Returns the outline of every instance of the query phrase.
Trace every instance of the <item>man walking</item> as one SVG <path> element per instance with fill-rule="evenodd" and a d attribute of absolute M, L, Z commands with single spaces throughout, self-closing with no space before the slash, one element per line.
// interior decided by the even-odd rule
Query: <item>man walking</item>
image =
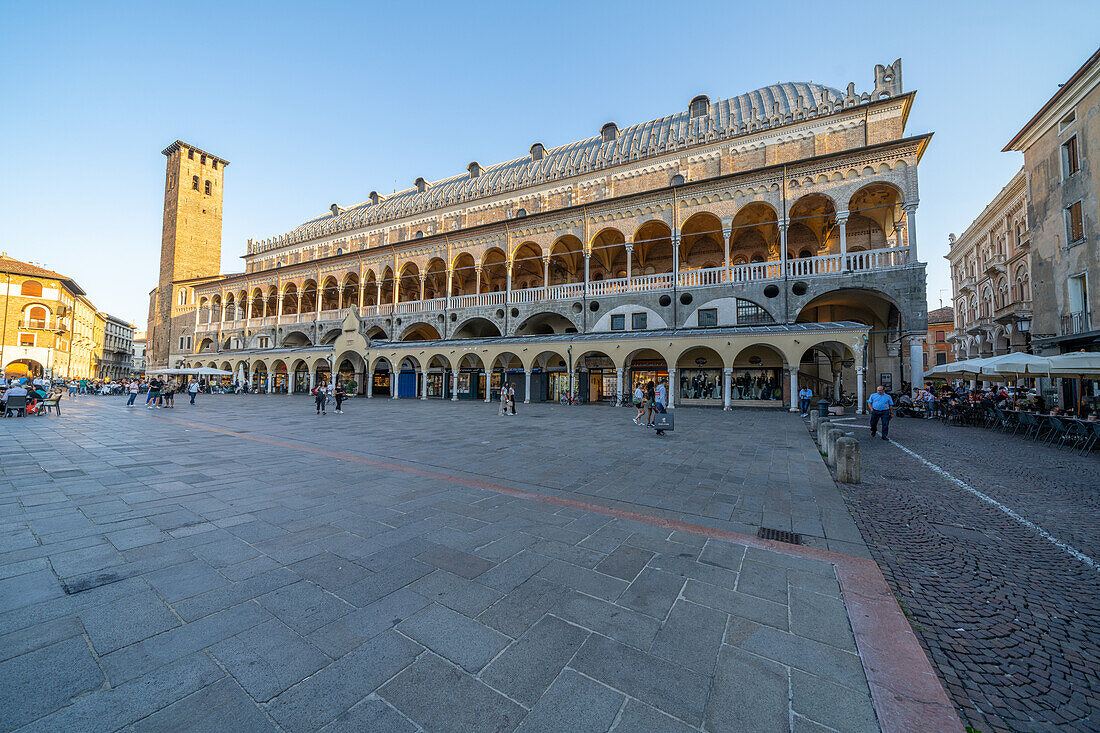
<path fill-rule="evenodd" d="M 813 395 L 812 390 L 808 387 L 804 386 L 798 393 L 799 405 L 801 416 L 804 418 L 808 416 L 808 412 Z"/>
<path fill-rule="evenodd" d="M 140 385 L 139 381 L 135 379 L 130 382 L 128 387 L 129 393 L 129 397 L 126 406 L 129 407 L 133 407 L 140 390 Z"/>
<path fill-rule="evenodd" d="M 188 386 L 188 391 L 190 398 L 190 404 L 194 406 L 196 396 L 199 390 L 199 385 L 196 379 L 192 379 Z"/>
<path fill-rule="evenodd" d="M 888 432 L 890 419 L 893 415 L 894 402 L 891 396 L 886 394 L 883 386 L 879 385 L 867 401 L 871 411 L 870 429 L 872 437 L 876 437 L 877 424 L 882 421 L 882 440 L 888 440 Z"/>

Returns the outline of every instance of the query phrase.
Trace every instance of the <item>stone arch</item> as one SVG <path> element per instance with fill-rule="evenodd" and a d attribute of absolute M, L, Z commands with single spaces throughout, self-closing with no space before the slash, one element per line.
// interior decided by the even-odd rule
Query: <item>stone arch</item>
<path fill-rule="evenodd" d="M 549 280 L 550 285 L 560 285 L 584 282 L 584 260 L 583 245 L 580 239 L 574 235 L 568 234 L 555 240 L 550 247 Z"/>
<path fill-rule="evenodd" d="M 526 241 L 519 245 L 513 252 L 513 274 L 512 279 L 513 289 L 518 290 L 543 287 L 543 252 L 541 246 L 532 241 Z"/>
<path fill-rule="evenodd" d="M 708 211 L 701 211 L 692 215 L 682 224 L 679 260 L 680 270 L 701 269 L 724 266 L 725 253 L 723 244 L 724 238 L 721 219 Z"/>
<path fill-rule="evenodd" d="M 265 304 L 264 291 L 259 287 L 252 289 L 251 304 L 252 316 L 258 318 L 264 317 L 265 313 Z"/>
<path fill-rule="evenodd" d="M 302 285 L 300 292 L 300 313 L 310 313 L 317 310 L 318 296 L 318 291 L 316 282 L 312 279 L 307 279 Z"/>
<path fill-rule="evenodd" d="M 787 235 L 788 256 L 792 258 L 830 254 L 838 254 L 840 250 L 839 233 L 836 223 L 836 210 L 833 200 L 823 193 L 812 193 L 797 199 L 789 210 L 789 225 Z"/>
<path fill-rule="evenodd" d="M 491 247 L 484 252 L 481 262 L 481 293 L 501 292 L 507 289 L 507 259 L 503 250 L 498 247 Z"/>
<path fill-rule="evenodd" d="M 521 335 L 577 333 L 578 329 L 577 325 L 571 318 L 556 312 L 536 312 L 527 316 L 515 326 L 513 335 Z"/>
<path fill-rule="evenodd" d="M 597 232 L 591 243 L 590 276 L 593 281 L 626 278 L 627 257 L 624 235 L 619 229 L 612 227 L 606 227 Z"/>
<path fill-rule="evenodd" d="M 439 340 L 441 339 L 438 329 L 432 324 L 422 321 L 417 321 L 407 326 L 398 338 L 399 341 L 416 341 Z"/>
<path fill-rule="evenodd" d="M 300 358 L 293 361 L 289 373 L 291 389 L 293 393 L 297 394 L 308 393 L 309 389 L 310 376 L 312 372 L 309 362 L 304 359 Z"/>
<path fill-rule="evenodd" d="M 332 345 L 342 335 L 342 328 L 336 328 L 334 329 L 330 329 L 324 332 L 324 333 L 319 341 L 319 345 Z"/>
<path fill-rule="evenodd" d="M 823 337 L 795 351 L 790 362 L 798 364 L 799 371 L 798 378 L 799 388 L 809 387 L 817 399 L 824 397 L 835 403 L 845 393 L 855 392 L 857 388 L 856 381 L 858 376 L 855 371 L 856 361 L 855 356 L 856 342 L 846 343 L 830 337 Z"/>
<path fill-rule="evenodd" d="M 643 385 L 650 380 L 660 383 L 662 380 L 667 382 L 669 364 L 674 363 L 673 359 L 661 349 L 654 348 L 655 345 L 637 348 L 623 356 L 625 391 L 632 392 L 639 384 Z"/>
<path fill-rule="evenodd" d="M 383 269 L 379 283 L 381 286 L 381 291 L 380 304 L 389 304 L 394 302 L 394 295 L 395 281 L 393 271 L 388 265 Z"/>
<path fill-rule="evenodd" d="M 282 312 L 285 314 L 297 314 L 299 307 L 299 293 L 297 285 L 291 281 L 284 286 L 282 296 Z"/>
<path fill-rule="evenodd" d="M 904 199 L 901 190 L 889 182 L 879 180 L 860 187 L 854 192 L 849 200 L 848 207 L 850 213 L 847 228 L 848 250 L 852 252 L 883 248 L 890 245 L 889 239 L 894 233 L 903 216 L 901 206 Z"/>
<path fill-rule="evenodd" d="M 472 255 L 468 252 L 462 252 L 455 257 L 452 264 L 451 276 L 452 280 L 452 295 L 459 296 L 476 294 L 477 284 L 476 264 Z"/>
<path fill-rule="evenodd" d="M 363 300 L 364 306 L 376 306 L 379 304 L 378 295 L 378 276 L 372 267 L 365 272 L 363 282 Z"/>
<path fill-rule="evenodd" d="M 729 241 L 731 260 L 732 264 L 745 264 L 779 259 L 779 246 L 778 213 L 769 203 L 756 200 L 738 209 L 731 224 L 731 232 Z"/>
<path fill-rule="evenodd" d="M 412 261 L 407 261 L 401 265 L 398 281 L 398 302 L 403 302 L 416 301 L 420 299 L 420 270 L 417 264 Z"/>
<path fill-rule="evenodd" d="M 433 257 L 428 262 L 424 272 L 425 278 L 425 282 L 424 295 L 425 299 L 433 299 L 446 297 L 447 293 L 447 270 L 445 261 L 439 257 Z"/>
<path fill-rule="evenodd" d="M 635 231 L 632 237 L 634 259 L 637 264 L 637 275 L 643 275 L 670 273 L 673 269 L 673 261 L 671 229 L 664 221 L 653 219 L 642 223 Z"/>
<path fill-rule="evenodd" d="M 290 371 L 285 361 L 281 359 L 276 359 L 271 363 L 270 370 L 272 381 L 272 393 L 287 393 L 290 385 Z"/>
<path fill-rule="evenodd" d="M 731 399 L 741 401 L 770 402 L 782 402 L 787 388 L 784 377 L 788 364 L 786 356 L 780 348 L 768 343 L 760 342 L 741 346 L 734 355 L 731 363 L 732 371 Z"/>
<path fill-rule="evenodd" d="M 286 333 L 283 338 L 281 345 L 284 347 L 292 348 L 312 346 L 312 341 L 308 334 L 299 330 L 294 330 Z"/>
<path fill-rule="evenodd" d="M 358 272 L 349 272 L 345 276 L 341 286 L 339 308 L 344 309 L 358 306 L 360 282 Z"/>
<path fill-rule="evenodd" d="M 367 338 L 373 340 L 388 341 L 389 337 L 382 326 L 376 324 L 368 327 L 366 333 Z"/>
<path fill-rule="evenodd" d="M 673 361 L 676 371 L 675 382 L 669 386 L 674 392 L 675 404 L 722 404 L 725 380 L 723 370 L 727 365 L 725 357 L 715 349 L 707 346 L 696 345 L 682 348 Z"/>
<path fill-rule="evenodd" d="M 455 339 L 485 338 L 494 337 L 498 337 L 502 335 L 497 325 L 487 318 L 481 317 L 471 317 L 459 324 L 451 334 L 450 338 Z"/>

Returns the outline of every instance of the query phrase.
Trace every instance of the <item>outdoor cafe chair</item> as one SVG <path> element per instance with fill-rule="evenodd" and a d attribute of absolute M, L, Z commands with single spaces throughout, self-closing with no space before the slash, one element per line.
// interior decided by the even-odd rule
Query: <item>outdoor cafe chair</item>
<path fill-rule="evenodd" d="M 1065 426 L 1059 446 L 1060 448 L 1065 444 L 1067 440 L 1072 441 L 1074 448 L 1083 443 L 1088 439 L 1089 431 L 1087 426 L 1076 419 L 1063 421 Z"/>
<path fill-rule="evenodd" d="M 59 403 L 62 395 L 58 393 L 53 396 L 45 399 L 40 402 L 38 411 L 35 415 L 40 416 L 48 413 L 52 408 L 59 417 L 61 414 Z"/>
<path fill-rule="evenodd" d="M 1088 432 L 1088 436 L 1084 442 L 1080 453 L 1083 455 L 1091 451 L 1092 447 L 1100 440 L 1100 421 L 1094 421 L 1081 424 Z"/>
<path fill-rule="evenodd" d="M 1039 433 L 1042 432 L 1042 425 L 1036 415 L 1029 413 L 1021 413 L 1019 417 L 1019 422 L 1020 426 L 1026 427 L 1025 437 L 1032 437 L 1034 432 L 1034 437 L 1038 438 Z"/>
<path fill-rule="evenodd" d="M 1052 416 L 1046 419 L 1050 429 L 1047 435 L 1046 445 L 1053 444 L 1054 439 L 1060 436 L 1061 438 L 1059 445 L 1065 440 L 1067 429 L 1066 423 L 1062 419 Z"/>
<path fill-rule="evenodd" d="M 14 395 L 7 398 L 4 409 L 5 416 L 10 416 L 13 412 L 18 415 L 25 415 L 25 411 L 27 404 L 27 397 L 22 395 Z"/>

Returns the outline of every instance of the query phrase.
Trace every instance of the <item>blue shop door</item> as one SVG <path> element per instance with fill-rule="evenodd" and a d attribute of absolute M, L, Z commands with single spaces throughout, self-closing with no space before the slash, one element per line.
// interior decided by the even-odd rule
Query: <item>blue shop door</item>
<path fill-rule="evenodd" d="M 417 384 L 416 375 L 416 371 L 401 371 L 398 377 L 398 398 L 416 397 L 416 388 Z"/>

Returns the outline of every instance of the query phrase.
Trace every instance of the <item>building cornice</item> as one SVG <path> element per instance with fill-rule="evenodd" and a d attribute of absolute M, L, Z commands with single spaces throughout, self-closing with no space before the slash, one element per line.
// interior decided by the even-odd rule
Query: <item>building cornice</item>
<path fill-rule="evenodd" d="M 1100 48 L 1093 54 L 1059 89 L 1024 126 L 1002 150 L 1002 152 L 1018 151 L 1024 152 L 1034 144 L 1036 140 L 1057 124 L 1067 110 L 1075 105 L 1100 82 Z"/>
<path fill-rule="evenodd" d="M 214 160 L 222 164 L 223 167 L 229 165 L 229 161 L 180 140 L 176 140 L 163 150 L 162 155 L 169 156 L 177 150 L 189 149 Z"/>

